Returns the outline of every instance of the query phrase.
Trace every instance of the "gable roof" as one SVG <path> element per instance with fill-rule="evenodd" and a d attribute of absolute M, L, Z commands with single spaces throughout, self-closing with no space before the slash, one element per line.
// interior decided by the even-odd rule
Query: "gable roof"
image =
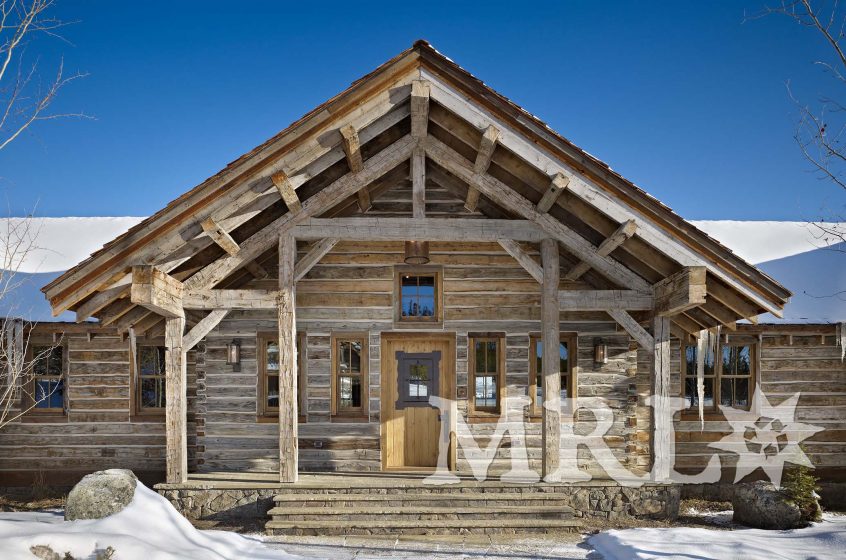
<path fill-rule="evenodd" d="M 522 196 L 534 196 L 527 184 L 535 177 L 562 172 L 575 179 L 570 183 L 576 215 L 591 214 L 590 225 L 578 224 L 591 243 L 599 244 L 602 223 L 621 223 L 633 215 L 640 227 L 635 245 L 658 247 L 663 261 L 651 266 L 668 269 L 673 266 L 706 265 L 717 281 L 742 295 L 749 309 L 779 313 L 791 294 L 786 288 L 686 221 L 656 199 L 612 170 L 609 166 L 572 144 L 535 117 L 493 90 L 423 41 L 417 41 L 412 48 L 393 58 L 258 147 L 226 166 L 223 170 L 168 204 L 165 208 L 123 234 L 43 288 L 55 314 L 73 308 L 124 280 L 132 264 L 161 263 L 165 255 L 172 270 L 182 265 L 182 279 L 195 275 L 207 264 L 195 258 L 210 245 L 204 241 L 200 220 L 217 212 L 235 228 L 243 228 L 239 235 L 248 242 L 255 233 L 272 222 L 272 217 L 262 218 L 270 208 L 283 215 L 287 206 L 268 198 L 274 189 L 269 176 L 282 170 L 295 188 L 303 188 L 313 195 L 347 170 L 332 169 L 343 156 L 338 128 L 353 123 L 361 132 L 363 146 L 369 141 L 381 148 L 380 139 L 407 116 L 411 79 L 428 79 L 433 85 L 433 98 L 473 134 L 494 123 L 501 129 L 502 158 L 513 160 L 517 175 L 509 186 L 523 189 Z M 611 255 L 644 277 L 646 266 L 623 250 Z M 565 222 L 571 208 L 555 207 L 556 218 Z M 196 267 L 190 269 L 184 264 L 194 258 Z"/>

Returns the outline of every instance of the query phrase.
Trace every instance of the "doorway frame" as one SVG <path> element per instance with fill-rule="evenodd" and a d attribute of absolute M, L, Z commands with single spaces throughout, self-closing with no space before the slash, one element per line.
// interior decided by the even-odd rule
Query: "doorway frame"
<path fill-rule="evenodd" d="M 380 397 L 380 464 L 382 472 L 434 472 L 436 467 L 386 467 L 387 431 L 385 409 L 389 406 L 394 410 L 387 393 L 386 376 L 394 369 L 390 361 L 389 353 L 386 348 L 389 341 L 402 340 L 427 340 L 447 342 L 447 350 L 442 360 L 443 368 L 440 381 L 443 398 L 451 398 L 449 436 L 448 467 L 450 472 L 454 472 L 456 468 L 457 444 L 456 430 L 457 422 L 457 365 L 456 361 L 457 339 L 457 332 L 409 331 L 385 331 L 380 333 L 380 374 L 381 378 Z"/>

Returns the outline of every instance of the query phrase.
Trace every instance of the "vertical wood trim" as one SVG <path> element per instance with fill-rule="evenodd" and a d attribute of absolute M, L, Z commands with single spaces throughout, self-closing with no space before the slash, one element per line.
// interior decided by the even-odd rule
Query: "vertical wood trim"
<path fill-rule="evenodd" d="M 413 218 L 425 218 L 425 183 L 426 179 L 425 164 L 425 150 L 419 147 L 414 149 L 412 156 L 412 182 L 413 188 L 412 192 L 413 214 Z"/>
<path fill-rule="evenodd" d="M 166 478 L 168 483 L 187 483 L 187 386 L 186 354 L 182 345 L 185 322 L 184 317 L 166 318 L 165 325 L 166 369 L 166 405 L 165 409 L 166 433 Z"/>
<path fill-rule="evenodd" d="M 670 343 L 670 319 L 666 317 L 654 317 L 654 323 L 653 384 L 653 463 L 652 476 L 655 481 L 665 481 L 670 479 L 671 469 L 673 461 L 672 453 L 673 445 L 672 415 L 669 407 L 670 389 L 671 356 Z"/>
<path fill-rule="evenodd" d="M 558 244 L 555 240 L 547 238 L 541 241 L 540 246 L 543 270 L 543 279 L 541 303 L 543 395 L 544 403 L 557 402 L 560 396 L 560 377 L 558 353 L 560 336 L 559 311 L 557 302 L 559 281 L 559 261 Z M 560 407 L 552 408 L 544 406 L 542 412 L 542 473 L 545 480 L 558 470 L 560 459 Z"/>
<path fill-rule="evenodd" d="M 295 287 L 294 273 L 296 253 L 296 241 L 291 233 L 283 233 L 279 239 L 279 278 L 278 317 L 280 373 L 279 378 L 279 434 L 280 482 L 287 483 L 297 482 L 298 477 L 298 439 L 297 388 L 298 374 L 296 350 Z"/>

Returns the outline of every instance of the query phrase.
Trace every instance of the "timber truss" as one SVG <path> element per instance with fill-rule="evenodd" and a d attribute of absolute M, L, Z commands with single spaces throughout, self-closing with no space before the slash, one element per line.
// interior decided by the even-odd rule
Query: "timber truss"
<path fill-rule="evenodd" d="M 187 475 L 184 448 L 184 355 L 231 310 L 278 309 L 282 362 L 293 361 L 295 334 L 295 285 L 341 241 L 391 241 L 414 240 L 497 243 L 542 286 L 541 311 L 543 337 L 557 341 L 559 312 L 605 312 L 655 357 L 657 393 L 669 393 L 669 333 L 683 339 L 719 324 L 733 330 L 736 321 L 769 312 L 778 316 L 790 293 L 598 161 L 560 137 L 541 122 L 496 93 L 421 41 L 273 138 L 236 161 L 44 288 L 55 313 L 74 309 L 80 322 L 92 317 L 131 336 L 165 336 L 168 348 L 167 423 L 180 432 L 168 440 L 168 479 L 181 480 Z M 280 415 L 292 433 L 280 434 L 283 480 L 296 479 L 296 376 L 280 389 Z M 545 438 L 556 441 L 556 423 L 552 418 L 544 427 Z M 553 384 L 558 375 L 544 375 Z"/>

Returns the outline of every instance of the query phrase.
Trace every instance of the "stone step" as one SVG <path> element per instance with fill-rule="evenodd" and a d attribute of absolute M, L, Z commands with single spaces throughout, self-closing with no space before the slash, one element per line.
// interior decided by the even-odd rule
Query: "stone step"
<path fill-rule="evenodd" d="M 451 506 L 433 507 L 410 507 L 406 506 L 392 507 L 378 505 L 361 507 L 301 507 L 287 508 L 279 507 L 273 508 L 268 512 L 273 521 L 315 521 L 336 519 L 339 524 L 347 524 L 352 521 L 377 520 L 389 519 L 393 521 L 398 520 L 456 520 L 460 519 L 485 520 L 501 520 L 510 518 L 516 519 L 526 515 L 530 519 L 572 519 L 573 509 L 568 507 L 498 506 L 470 507 Z"/>
<path fill-rule="evenodd" d="M 268 521 L 265 526 L 267 533 L 271 535 L 339 535 L 374 534 L 512 534 L 571 532 L 577 531 L 582 525 L 580 521 L 569 519 L 542 519 L 510 518 L 506 519 L 417 520 L 380 520 L 346 521 L 341 524 L 337 520 L 323 521 Z"/>
<path fill-rule="evenodd" d="M 273 499 L 277 505 L 287 507 L 345 507 L 349 506 L 378 504 L 382 506 L 399 506 L 403 505 L 426 506 L 436 506 L 446 504 L 457 506 L 463 505 L 470 506 L 484 505 L 495 506 L 530 503 L 534 505 L 555 506 L 569 506 L 573 496 L 561 493 L 492 493 L 465 492 L 436 494 L 428 493 L 354 494 L 318 494 L 314 495 L 292 494 L 277 494 Z"/>

